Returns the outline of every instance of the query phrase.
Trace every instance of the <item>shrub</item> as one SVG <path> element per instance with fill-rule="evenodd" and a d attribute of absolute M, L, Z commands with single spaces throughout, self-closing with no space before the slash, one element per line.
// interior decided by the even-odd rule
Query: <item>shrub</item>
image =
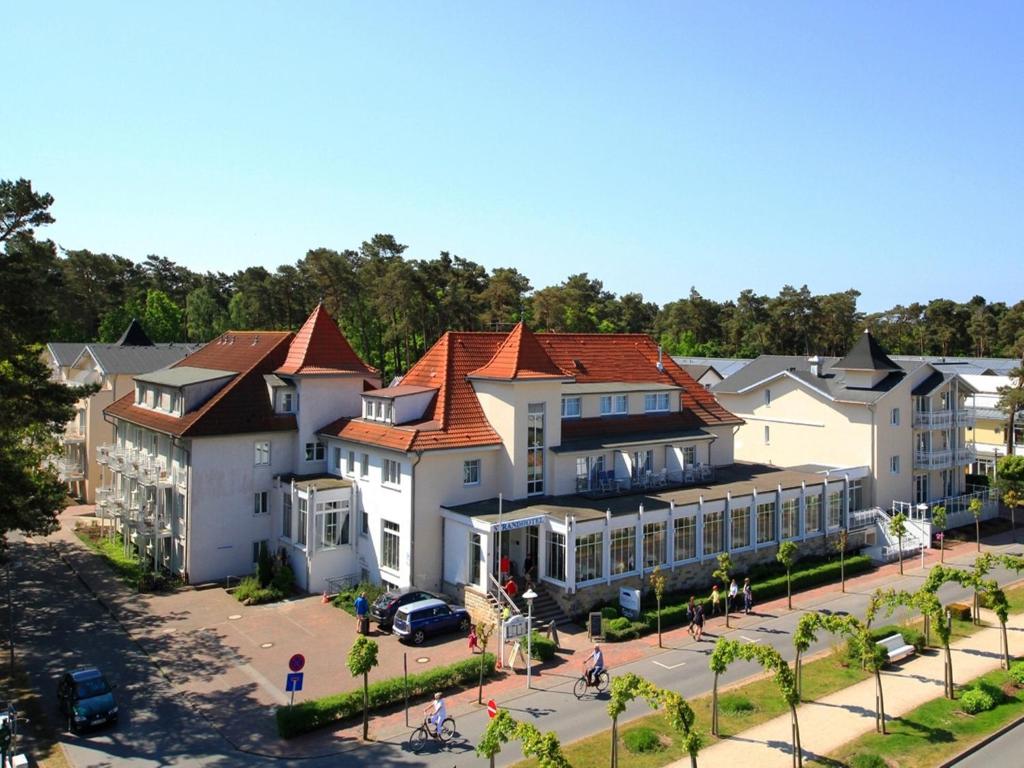
<path fill-rule="evenodd" d="M 954 620 L 969 621 L 971 620 L 971 607 L 961 603 L 952 603 L 947 606 L 947 609 Z"/>
<path fill-rule="evenodd" d="M 555 655 L 557 647 L 554 641 L 545 636 L 540 635 L 537 631 L 533 631 L 531 638 L 531 650 L 532 658 L 544 662 L 551 660 Z"/>
<path fill-rule="evenodd" d="M 645 622 L 635 621 L 623 617 L 610 622 L 606 622 L 603 629 L 604 637 L 607 642 L 619 642 L 636 639 L 642 635 L 646 634 L 650 631 L 648 626 Z"/>
<path fill-rule="evenodd" d="M 278 732 L 282 738 L 291 738 L 362 713 L 362 690 L 358 689 L 288 706 L 279 707 L 276 713 Z M 476 685 L 479 677 L 481 658 L 475 657 L 446 666 L 438 667 L 421 673 L 408 675 L 409 693 L 410 698 L 432 695 L 434 691 L 467 685 Z M 368 690 L 370 711 L 403 702 L 405 695 L 404 681 L 401 676 L 371 683 Z M 485 678 L 494 676 L 496 657 L 488 652 L 483 658 Z"/>
<path fill-rule="evenodd" d="M 260 546 L 257 564 L 257 576 L 260 588 L 269 586 L 274 575 L 273 560 L 269 552 L 269 548 L 265 546 Z"/>
<path fill-rule="evenodd" d="M 656 731 L 647 727 L 637 727 L 627 731 L 623 735 L 623 741 L 630 752 L 637 753 L 644 753 L 658 751 L 664 748 Z"/>
<path fill-rule="evenodd" d="M 1009 677 L 1014 684 L 1019 687 L 1024 687 L 1024 662 L 1020 661 L 1012 663 L 1009 673 Z"/>
<path fill-rule="evenodd" d="M 996 701 L 993 696 L 984 690 L 973 688 L 963 691 L 960 702 L 960 706 L 963 711 L 968 714 L 975 714 L 993 709 L 996 705 Z"/>
<path fill-rule="evenodd" d="M 283 565 L 274 573 L 270 583 L 271 588 L 285 596 L 289 595 L 292 591 L 294 583 L 294 575 L 292 569 L 287 564 Z"/>
<path fill-rule="evenodd" d="M 719 702 L 719 707 L 721 711 L 735 715 L 746 714 L 754 711 L 755 707 L 753 703 L 746 696 L 735 694 L 721 696 Z"/>
<path fill-rule="evenodd" d="M 850 768 L 888 768 L 887 762 L 879 755 L 872 753 L 862 753 L 855 756 L 850 763 Z"/>
<path fill-rule="evenodd" d="M 261 587 L 257 575 L 243 578 L 233 593 L 235 598 L 246 605 L 255 605 L 273 602 L 283 598 L 283 594 L 272 587 Z"/>
<path fill-rule="evenodd" d="M 619 614 L 618 610 L 614 607 L 610 606 L 606 606 L 601 609 L 602 620 L 606 620 L 611 621 L 619 618 Z"/>
<path fill-rule="evenodd" d="M 625 617 L 619 617 L 609 621 L 609 627 L 615 631 L 621 632 L 629 629 L 631 622 L 629 618 Z"/>

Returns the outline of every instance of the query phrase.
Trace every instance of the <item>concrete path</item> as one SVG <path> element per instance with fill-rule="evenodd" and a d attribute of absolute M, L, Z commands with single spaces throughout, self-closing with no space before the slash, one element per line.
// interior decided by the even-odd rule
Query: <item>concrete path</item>
<path fill-rule="evenodd" d="M 797 710 L 804 758 L 826 755 L 875 728 L 875 679 L 871 678 L 816 701 L 802 704 Z M 792 768 L 791 715 L 786 714 L 715 744 L 701 751 L 698 761 L 701 768 L 731 768 L 753 759 L 759 768 Z M 883 692 L 887 720 L 892 720 L 944 694 L 944 651 L 931 649 L 924 654 L 911 657 L 883 672 Z M 997 619 L 991 612 L 982 611 L 982 621 L 995 625 L 951 644 L 954 683 L 962 684 L 1000 667 L 1000 632 Z M 1024 615 L 1011 615 L 1007 626 L 1011 656 L 1024 654 Z M 686 758 L 672 764 L 670 768 L 690 768 L 690 759 Z"/>

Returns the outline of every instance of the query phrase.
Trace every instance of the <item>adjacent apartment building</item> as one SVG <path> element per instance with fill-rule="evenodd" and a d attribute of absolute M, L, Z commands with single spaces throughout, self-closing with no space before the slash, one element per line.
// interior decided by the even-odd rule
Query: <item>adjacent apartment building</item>
<path fill-rule="evenodd" d="M 116 343 L 83 343 L 51 342 L 44 348 L 43 357 L 51 372 L 51 378 L 71 386 L 96 384 L 99 391 L 78 401 L 74 418 L 59 436 L 62 451 L 56 462 L 60 478 L 67 482 L 69 494 L 88 503 L 95 503 L 101 468 L 97 460 L 97 447 L 113 440 L 113 426 L 104 419 L 103 409 L 133 388 L 133 376 L 170 365 L 196 349 L 198 345 L 175 343 L 152 343 L 137 320 L 133 320 Z"/>

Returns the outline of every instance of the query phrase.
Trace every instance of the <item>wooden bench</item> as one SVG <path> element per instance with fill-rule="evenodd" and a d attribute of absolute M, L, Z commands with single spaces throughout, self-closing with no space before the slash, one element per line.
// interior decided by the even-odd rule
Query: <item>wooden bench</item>
<path fill-rule="evenodd" d="M 913 645 L 906 644 L 901 634 L 895 634 L 878 641 L 876 645 L 881 646 L 885 649 L 890 663 L 898 661 L 915 653 L 915 649 Z"/>

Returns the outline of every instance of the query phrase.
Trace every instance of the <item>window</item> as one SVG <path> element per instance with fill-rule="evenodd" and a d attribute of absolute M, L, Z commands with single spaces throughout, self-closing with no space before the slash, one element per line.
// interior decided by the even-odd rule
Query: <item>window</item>
<path fill-rule="evenodd" d="M 565 571 L 565 558 L 566 540 L 564 534 L 552 532 L 547 532 L 547 554 L 545 570 L 546 576 L 553 579 L 564 582 L 566 578 Z"/>
<path fill-rule="evenodd" d="M 563 397 L 561 401 L 561 418 L 579 418 L 581 415 L 581 397 Z"/>
<path fill-rule="evenodd" d="M 766 425 L 763 428 L 763 440 L 766 445 L 770 444 L 770 426 Z"/>
<path fill-rule="evenodd" d="M 545 407 L 543 403 L 528 404 L 527 439 L 527 495 L 543 494 L 544 490 L 545 434 Z"/>
<path fill-rule="evenodd" d="M 355 462 L 355 453 L 353 450 L 349 450 L 347 454 L 346 475 L 350 476 L 354 476 L 356 471 Z"/>
<path fill-rule="evenodd" d="M 317 549 L 334 548 L 339 542 L 339 518 L 340 502 L 332 501 L 316 505 L 316 514 L 315 525 Z"/>
<path fill-rule="evenodd" d="M 600 397 L 600 412 L 602 416 L 611 415 L 619 415 L 628 413 L 628 395 L 612 395 Z"/>
<path fill-rule="evenodd" d="M 396 461 L 388 459 L 384 459 L 382 463 L 382 484 L 396 486 L 400 485 L 400 463 Z"/>
<path fill-rule="evenodd" d="M 387 520 L 383 521 L 382 546 L 382 567 L 397 571 L 399 567 L 400 529 L 399 524 Z"/>
<path fill-rule="evenodd" d="M 286 493 L 283 497 L 282 502 L 282 536 L 288 538 L 292 538 L 292 499 L 290 493 Z"/>
<path fill-rule="evenodd" d="M 642 451 L 637 451 L 632 453 L 632 467 L 631 478 L 633 482 L 641 481 L 645 479 L 648 474 L 652 473 L 653 469 L 653 450 L 646 450 Z"/>
<path fill-rule="evenodd" d="M 316 441 L 318 442 L 306 443 L 305 446 L 305 461 L 323 460 L 325 455 L 324 446 L 322 442 Z"/>
<path fill-rule="evenodd" d="M 764 405 L 769 408 L 771 404 L 771 390 L 767 388 L 764 392 Z"/>
<path fill-rule="evenodd" d="M 281 411 L 285 413 L 291 413 L 294 409 L 294 392 L 281 392 Z"/>
<path fill-rule="evenodd" d="M 254 445 L 254 463 L 258 466 L 266 466 L 270 465 L 270 441 L 257 441 Z"/>
<path fill-rule="evenodd" d="M 860 480 L 850 481 L 848 488 L 849 509 L 852 511 L 857 511 L 864 508 L 863 501 L 863 494 L 862 485 Z"/>
<path fill-rule="evenodd" d="M 828 494 L 827 513 L 827 524 L 829 528 L 835 528 L 841 526 L 842 514 L 842 492 L 831 492 Z"/>
<path fill-rule="evenodd" d="M 643 524 L 643 556 L 644 566 L 649 568 L 666 563 L 666 522 L 661 522 Z"/>
<path fill-rule="evenodd" d="M 805 497 L 805 518 L 804 533 L 807 534 L 821 531 L 821 506 L 822 499 L 820 493 L 813 493 Z"/>
<path fill-rule="evenodd" d="M 364 399 L 364 418 L 369 419 L 373 419 L 374 406 L 374 402 L 368 399 Z"/>
<path fill-rule="evenodd" d="M 259 515 L 267 514 L 269 512 L 268 499 L 268 492 L 264 491 L 254 493 L 254 514 Z"/>
<path fill-rule="evenodd" d="M 301 546 L 305 546 L 307 542 L 308 512 L 308 500 L 301 497 L 298 500 L 297 528 L 296 541 Z"/>
<path fill-rule="evenodd" d="M 644 404 L 645 412 L 664 412 L 669 410 L 669 394 L 667 393 L 646 394 L 644 397 Z"/>
<path fill-rule="evenodd" d="M 757 504 L 757 543 L 760 544 L 771 542 L 775 539 L 775 502 L 766 502 Z"/>
<path fill-rule="evenodd" d="M 480 484 L 481 461 L 478 459 L 464 461 L 463 476 L 463 484 L 467 486 Z"/>
<path fill-rule="evenodd" d="M 369 536 L 370 531 L 369 518 L 369 514 L 364 510 L 361 514 L 361 534 L 365 536 Z"/>
<path fill-rule="evenodd" d="M 890 460 L 890 473 L 896 475 L 900 474 L 900 458 L 897 454 L 897 456 L 892 456 Z"/>
<path fill-rule="evenodd" d="M 331 460 L 330 469 L 334 471 L 338 475 L 342 474 L 341 463 L 341 448 L 333 445 L 331 454 L 332 458 Z"/>
<path fill-rule="evenodd" d="M 170 391 L 169 405 L 169 409 L 170 413 L 177 414 L 179 410 L 179 406 L 180 398 L 179 393 L 175 390 Z"/>
<path fill-rule="evenodd" d="M 369 478 L 369 471 L 370 459 L 368 453 L 362 453 L 360 463 L 360 478 L 365 479 Z"/>
<path fill-rule="evenodd" d="M 927 503 L 929 499 L 929 487 L 928 476 L 925 474 L 918 474 L 914 476 L 914 499 L 915 503 Z"/>
<path fill-rule="evenodd" d="M 704 545 L 703 550 L 704 555 L 712 555 L 725 550 L 724 537 L 723 518 L 724 514 L 722 510 L 708 513 L 704 517 L 703 541 Z"/>
<path fill-rule="evenodd" d="M 696 558 L 696 516 L 687 517 L 674 519 L 674 557 L 676 561 Z"/>
<path fill-rule="evenodd" d="M 750 509 L 747 505 L 743 507 L 735 507 L 730 509 L 730 549 L 739 549 L 747 547 L 751 545 L 750 528 Z"/>
<path fill-rule="evenodd" d="M 635 527 L 631 526 L 612 530 L 610 538 L 611 572 L 617 574 L 635 571 L 636 535 Z"/>
<path fill-rule="evenodd" d="M 579 536 L 576 541 L 576 576 L 578 583 L 603 578 L 603 532 L 596 533 Z"/>
<path fill-rule="evenodd" d="M 577 457 L 576 462 L 577 492 L 599 489 L 601 477 L 604 471 L 604 455 L 597 455 L 595 456 L 585 456 Z"/>
<path fill-rule="evenodd" d="M 470 544 L 469 563 L 470 567 L 469 582 L 476 585 L 480 584 L 482 568 L 481 569 L 482 558 L 481 535 L 476 533 L 472 533 L 470 539 Z"/>
<path fill-rule="evenodd" d="M 891 417 L 890 422 L 892 426 L 900 426 L 900 410 L 898 407 L 891 410 Z"/>
<path fill-rule="evenodd" d="M 696 446 L 683 446 L 683 458 L 684 466 L 695 466 L 697 462 L 696 455 Z"/>
<path fill-rule="evenodd" d="M 788 539 L 795 538 L 798 534 L 798 525 L 799 499 L 794 498 L 783 501 L 782 508 L 782 539 Z"/>
<path fill-rule="evenodd" d="M 266 540 L 260 540 L 258 541 L 254 541 L 252 545 L 252 561 L 255 567 L 259 563 L 261 556 L 266 554 L 269 550 L 269 542 Z"/>

